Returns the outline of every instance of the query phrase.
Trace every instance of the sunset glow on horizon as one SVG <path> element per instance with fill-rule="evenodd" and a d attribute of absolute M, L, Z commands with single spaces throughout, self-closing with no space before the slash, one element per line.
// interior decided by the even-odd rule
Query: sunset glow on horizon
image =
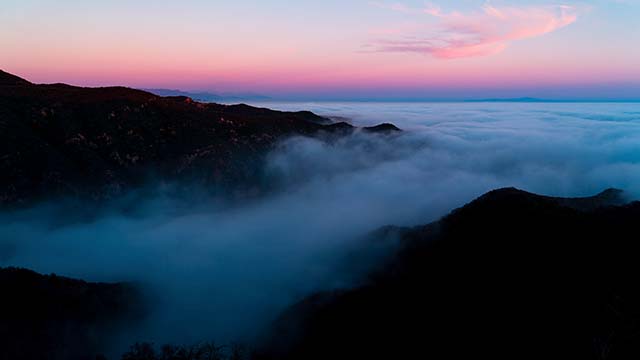
<path fill-rule="evenodd" d="M 283 97 L 363 97 L 450 98 L 503 95 L 517 89 L 513 96 L 543 96 L 571 98 L 640 98 L 640 50 L 636 45 L 640 39 L 640 2 L 633 0 L 591 0 L 556 3 L 535 0 L 489 1 L 485 2 L 464 0 L 442 2 L 406 1 L 369 1 L 365 0 L 308 2 L 242 0 L 231 3 L 199 0 L 181 1 L 85 1 L 7 0 L 0 10 L 0 68 L 39 83 L 62 82 L 86 86 L 123 85 L 142 88 L 165 88 L 233 92 L 254 92 Z"/>

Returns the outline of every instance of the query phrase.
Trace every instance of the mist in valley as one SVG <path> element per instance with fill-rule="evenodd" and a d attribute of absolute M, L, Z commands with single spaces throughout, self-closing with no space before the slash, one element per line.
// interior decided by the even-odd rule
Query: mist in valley
<path fill-rule="evenodd" d="M 0 266 L 21 266 L 38 271 L 97 281 L 132 281 L 143 287 L 149 315 L 139 324 L 130 324 L 112 341 L 119 350 L 136 341 L 187 343 L 204 340 L 253 342 L 286 307 L 315 291 L 352 286 L 363 279 L 362 273 L 348 272 L 350 255 L 370 246 L 365 234 L 387 224 L 407 226 L 429 223 L 487 191 L 509 186 L 553 196 L 586 196 L 613 186 L 624 190 L 631 200 L 640 197 L 640 109 L 637 104 L 441 104 L 306 103 L 302 104 L 271 104 L 278 110 L 311 109 L 322 115 L 347 117 L 359 126 L 391 121 L 405 131 L 398 134 L 374 134 L 359 132 L 330 141 L 301 137 L 288 138 L 269 154 L 262 173 L 277 191 L 261 197 L 239 201 L 184 199 L 158 188 L 117 199 L 101 207 L 57 200 L 26 209 L 0 213 Z M 376 265 L 376 260 L 356 267 L 362 270 Z"/>

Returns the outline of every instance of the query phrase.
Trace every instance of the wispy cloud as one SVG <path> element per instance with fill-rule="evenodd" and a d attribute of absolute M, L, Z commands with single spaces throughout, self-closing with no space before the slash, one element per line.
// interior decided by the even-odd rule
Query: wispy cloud
<path fill-rule="evenodd" d="M 391 38 L 380 39 L 368 45 L 375 52 L 409 52 L 429 54 L 437 58 L 450 59 L 491 55 L 502 51 L 513 41 L 536 37 L 553 32 L 577 21 L 578 11 L 575 6 L 563 5 L 516 7 L 497 7 L 487 3 L 478 10 L 466 13 L 456 11 L 446 12 L 436 5 L 430 5 L 419 9 L 406 6 L 398 3 L 390 4 L 374 2 L 373 6 L 415 15 L 427 16 L 436 21 L 436 25 L 426 26 L 413 32 L 400 34 Z"/>

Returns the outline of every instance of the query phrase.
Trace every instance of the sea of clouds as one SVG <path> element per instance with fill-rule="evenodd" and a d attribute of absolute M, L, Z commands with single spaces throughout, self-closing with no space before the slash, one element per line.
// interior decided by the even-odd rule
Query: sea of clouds
<path fill-rule="evenodd" d="M 332 141 L 298 137 L 285 140 L 269 155 L 264 171 L 278 192 L 242 203 L 222 202 L 186 205 L 183 200 L 159 195 L 140 198 L 87 218 L 73 216 L 73 212 L 94 212 L 91 208 L 63 203 L 49 203 L 16 212 L 0 214 L 0 266 L 21 266 L 39 271 L 97 281 L 136 281 L 146 288 L 151 316 L 142 324 L 128 326 L 116 342 L 123 344 L 141 340 L 163 342 L 191 342 L 210 339 L 250 341 L 286 307 L 314 291 L 351 285 L 356 278 L 344 270 L 343 258 L 364 245 L 362 235 L 388 224 L 407 226 L 431 222 L 487 191 L 508 185 L 552 196 L 589 196 L 609 187 L 623 188 L 630 198 L 640 198 L 640 104 L 528 103 L 271 103 L 264 106 L 285 110 L 310 109 L 322 115 L 345 117 L 359 126 L 391 121 L 405 131 L 391 135 L 358 133 Z"/>

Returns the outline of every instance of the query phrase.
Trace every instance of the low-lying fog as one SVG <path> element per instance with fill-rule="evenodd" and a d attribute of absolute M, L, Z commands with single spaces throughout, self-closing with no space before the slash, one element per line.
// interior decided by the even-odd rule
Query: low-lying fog
<path fill-rule="evenodd" d="M 550 195 L 567 196 L 591 195 L 611 186 L 624 189 L 633 197 L 640 196 L 640 104 L 566 104 L 468 103 L 464 104 L 376 103 L 302 103 L 294 104 L 264 104 L 279 109 L 310 109 L 322 115 L 347 117 L 356 124 L 394 123 L 407 131 L 397 136 L 355 134 L 331 144 L 312 139 L 296 138 L 286 141 L 271 155 L 265 170 L 273 181 L 287 190 L 249 203 L 187 207 L 179 200 L 158 196 L 136 202 L 135 211 L 121 212 L 118 207 L 90 220 L 69 222 L 71 208 L 62 204 L 48 204 L 16 213 L 0 214 L 0 266 L 22 266 L 38 271 L 100 281 L 139 281 L 150 288 L 152 317 L 140 327 L 130 326 L 122 343 L 151 339 L 157 343 L 208 340 L 248 340 L 288 305 L 313 291 L 324 288 L 349 285 L 353 278 L 336 270 L 342 255 L 356 247 L 358 236 L 386 224 L 411 225 L 430 222 L 492 188 L 512 186 Z"/>

